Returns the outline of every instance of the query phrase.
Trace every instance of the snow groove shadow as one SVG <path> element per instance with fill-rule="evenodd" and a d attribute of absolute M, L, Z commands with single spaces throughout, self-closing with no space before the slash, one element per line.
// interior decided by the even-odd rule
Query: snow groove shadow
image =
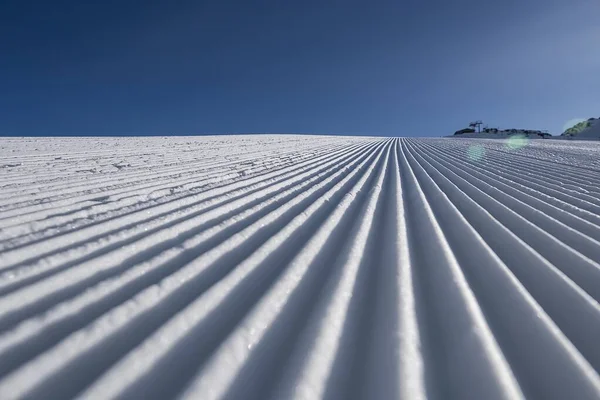
<path fill-rule="evenodd" d="M 234 252 L 225 255 L 209 268 L 189 281 L 165 298 L 153 308 L 132 319 L 128 324 L 93 348 L 80 354 L 76 359 L 61 370 L 60 374 L 50 377 L 32 391 L 32 398 L 44 399 L 44 393 L 54 393 L 60 398 L 70 398 L 83 390 L 124 355 L 134 348 L 228 273 L 240 262 L 247 257 L 282 226 L 282 222 L 287 223 L 316 197 L 312 196 L 286 212 L 280 222 L 274 224 L 262 234 L 247 238 L 243 245 Z M 191 378 L 201 362 L 237 323 L 281 272 L 284 266 L 275 260 L 295 255 L 290 250 L 298 245 L 294 240 L 290 240 L 270 258 L 271 263 L 264 263 L 263 270 L 258 269 L 255 276 L 258 281 L 247 280 L 253 289 L 244 291 L 240 294 L 226 297 L 223 307 L 228 311 L 215 310 L 209 323 L 199 325 L 200 332 L 198 336 L 191 333 L 186 337 L 191 339 L 189 345 L 179 346 L 166 357 L 168 368 L 157 369 L 157 373 L 148 373 L 143 380 L 143 385 L 134 385 L 133 395 L 145 398 L 170 398 L 183 388 L 182 382 Z M 300 231 L 301 238 L 308 240 L 319 224 L 314 220 Z M 344 193 L 338 193 L 319 214 L 331 211 Z M 263 291 L 255 290 L 254 285 L 264 284 Z M 198 358 L 192 357 L 190 352 L 197 352 Z M 176 367 L 183 362 L 186 368 Z M 251 296 L 248 302 L 243 296 Z M 354 177 L 347 185 L 358 179 Z"/>
<path fill-rule="evenodd" d="M 135 242 L 143 238 L 172 227 L 191 218 L 194 218 L 248 196 L 242 194 L 224 201 L 172 220 L 167 223 L 130 236 L 125 239 L 120 239 L 97 250 L 71 261 L 64 263 L 58 267 L 15 282 L 9 285 L 0 288 L 0 295 L 12 292 L 20 288 L 41 280 L 81 263 L 92 260 L 97 257 Z M 143 250 L 122 264 L 131 265 L 144 260 L 155 254 L 177 244 L 196 233 L 217 225 L 239 211 L 233 210 L 223 217 L 206 223 L 189 232 L 183 232 L 177 236 L 183 240 L 175 239 L 156 246 L 151 249 Z M 274 196 L 296 185 L 296 183 L 292 182 L 272 193 L 265 194 L 249 203 L 248 208 L 258 204 L 266 198 Z M 260 190 L 266 190 L 285 181 L 294 179 L 301 174 L 305 174 L 311 171 L 300 171 L 299 173 L 288 176 L 281 180 L 260 188 Z M 314 171 L 304 179 L 310 179 L 323 172 L 325 162 L 315 166 Z M 351 158 L 353 153 L 345 155 L 338 160 L 339 165 L 335 166 L 336 170 L 343 168 L 345 162 Z M 161 218 L 157 215 L 154 219 Z M 105 238 L 112 233 L 107 233 Z M 125 229 L 120 228 L 121 233 Z M 118 268 L 115 273 L 119 273 Z"/>
<path fill-rule="evenodd" d="M 415 299 L 416 316 L 421 338 L 421 351 L 424 362 L 424 388 L 426 392 L 426 398 L 435 400 L 443 398 L 443 394 L 449 393 L 449 384 L 444 377 L 444 348 L 440 339 L 440 332 L 443 332 L 443 327 L 431 311 L 434 307 L 433 297 L 435 293 L 427 281 L 426 271 L 420 265 L 424 262 L 422 253 L 418 251 L 422 244 L 423 234 L 417 234 L 419 222 L 412 211 L 417 206 L 418 198 L 411 184 L 406 160 L 400 164 L 400 174 L 403 190 L 402 194 L 405 211 L 405 218 L 407 229 L 407 240 L 410 251 L 409 257 L 413 272 L 413 291 Z M 402 150 L 402 142 L 396 151 L 400 160 L 405 157 Z"/>
<path fill-rule="evenodd" d="M 501 191 L 490 191 L 488 186 L 476 178 L 466 177 L 460 170 L 446 164 L 441 164 L 428 154 L 432 163 L 439 165 L 447 173 L 443 174 L 467 195 L 484 208 L 500 223 L 512 232 L 589 294 L 597 301 L 600 299 L 600 268 L 597 263 L 600 259 L 600 244 L 592 239 L 582 235 L 579 231 L 566 229 L 564 225 L 548 218 L 552 216 L 536 212 L 535 209 L 527 208 Z M 499 255 L 504 252 L 499 250 Z"/>
<path fill-rule="evenodd" d="M 189 160 L 173 165 L 162 165 L 154 170 L 142 170 L 124 175 L 120 175 L 115 184 L 114 176 L 103 176 L 93 179 L 71 177 L 67 180 L 61 179 L 57 181 L 38 181 L 32 184 L 27 194 L 23 188 L 12 190 L 12 196 L 0 198 L 3 205 L 14 207 L 22 203 L 26 206 L 35 205 L 31 200 L 14 203 L 14 199 L 39 194 L 34 188 L 41 184 L 50 182 L 43 194 L 48 197 L 34 199 L 39 202 L 43 201 L 48 202 L 72 198 L 83 198 L 73 204 L 88 201 L 90 195 L 108 192 L 112 194 L 126 195 L 141 189 L 150 189 L 177 179 L 183 180 L 192 178 L 202 172 L 208 170 L 213 174 L 204 176 L 200 182 L 212 179 L 228 170 L 233 166 L 238 165 L 245 160 L 251 160 L 256 152 L 247 152 L 242 160 L 210 162 L 193 160 Z M 328 149 L 324 146 L 314 149 L 322 153 L 335 150 L 338 148 Z M 271 159 L 274 154 L 263 155 L 261 151 L 262 161 Z M 63 196 L 65 188 L 71 190 L 66 194 L 72 197 Z M 61 196 L 48 196 L 49 193 L 59 193 Z M 98 186 L 106 183 L 110 184 L 106 186 Z M 0 206 L 0 210 L 6 210 Z M 157 178 L 160 183 L 156 184 Z M 152 185 L 145 185 L 152 182 Z M 12 203 L 8 202 L 13 199 Z"/>
<path fill-rule="evenodd" d="M 10 349 L 3 354 L 3 362 L 0 366 L 0 377 L 37 354 L 48 348 L 69 333 L 83 327 L 88 323 L 119 304 L 134 296 L 142 290 L 175 272 L 201 254 L 215 247 L 229 237 L 234 235 L 296 196 L 297 192 L 292 192 L 279 200 L 262 208 L 257 212 L 239 221 L 196 246 L 183 250 L 183 252 L 157 268 L 145 272 L 143 276 L 129 283 L 96 302 L 87 306 L 76 315 L 58 322 L 39 333 L 35 339 L 27 341 Z M 138 253 L 133 257 L 120 264 L 124 269 L 139 262 L 148 259 L 163 247 L 170 248 L 178 245 L 206 228 L 202 227 L 161 244 L 147 254 Z M 285 223 L 306 204 L 310 201 L 310 198 L 280 217 Z M 347 165 L 339 164 L 328 171 L 321 173 L 320 180 L 325 180 Z M 223 219 L 229 218 L 251 208 L 254 202 L 246 207 L 230 211 Z M 327 186 L 315 192 L 314 196 L 319 196 L 327 190 Z M 341 180 L 344 176 L 340 176 L 331 182 L 331 186 Z M 367 157 L 372 151 L 366 151 L 363 157 Z M 83 314 L 87 317 L 82 319 L 79 314 Z M 217 225 L 223 221 L 219 221 L 211 225 Z M 230 261 L 235 264 L 235 259 Z M 227 272 L 226 268 L 221 272 Z"/>
<path fill-rule="evenodd" d="M 452 157 L 444 154 L 431 146 L 419 146 L 425 154 L 441 163 L 452 166 L 452 171 L 465 179 L 480 181 L 486 183 L 488 188 L 487 193 L 491 195 L 491 191 L 499 190 L 517 200 L 528 205 L 568 226 L 578 232 L 596 241 L 600 241 L 600 226 L 586 219 L 578 213 L 559 207 L 556 203 L 548 202 L 547 198 L 534 193 L 528 193 L 525 189 L 509 184 L 512 183 L 503 177 L 493 176 L 488 171 L 484 171 L 480 166 L 471 164 L 467 169 L 465 161 L 459 162 L 456 157 Z M 479 188 L 486 187 L 479 184 Z"/>
<path fill-rule="evenodd" d="M 186 249 L 163 265 L 149 271 L 137 280 L 131 282 L 94 304 L 88 306 L 79 312 L 87 317 L 85 318 L 76 315 L 51 326 L 43 331 L 37 338 L 13 347 L 3 355 L 3 361 L 0 365 L 0 377 L 24 362 L 52 346 L 69 333 L 81 328 L 99 316 L 132 297 L 144 289 L 156 283 L 175 272 L 198 256 L 204 253 L 258 220 L 265 214 L 275 209 L 295 195 L 293 193 L 264 208 L 258 213 L 250 216 L 227 228 L 194 248 Z M 164 250 L 178 246 L 185 240 L 211 227 L 203 226 L 200 230 L 191 232 L 177 238 L 170 240 L 148 250 L 138 253 L 119 265 L 117 269 L 125 271 L 131 266 L 150 258 Z M 89 287 L 102 283 L 103 276 L 98 279 L 84 285 Z M 225 267 L 221 272 L 225 273 L 228 271 Z M 220 223 L 209 224 L 214 227 Z M 46 309 L 52 305 L 45 305 Z M 241 211 L 235 209 L 236 213 Z M 34 309 L 33 314 L 37 313 Z"/>
<path fill-rule="evenodd" d="M 90 224 L 82 228 L 88 230 L 92 227 L 97 227 L 104 223 L 111 222 L 143 212 L 152 213 L 150 218 L 143 218 L 96 235 L 88 236 L 73 242 L 66 246 L 60 246 L 51 250 L 20 261 L 18 265 L 36 261 L 42 257 L 48 257 L 77 248 L 84 242 L 88 242 L 102 238 L 136 226 L 171 214 L 180 212 L 205 203 L 214 208 L 219 201 L 229 202 L 246 196 L 274 184 L 283 177 L 290 175 L 295 176 L 302 173 L 306 165 L 306 160 L 296 165 L 286 165 L 279 169 L 262 171 L 258 174 L 246 177 L 242 180 L 238 180 L 211 187 L 205 191 L 190 193 L 164 202 L 152 200 L 150 205 L 138 203 L 128 207 L 128 211 Z M 17 250 L 21 248 L 75 233 L 72 231 L 58 233 L 50 237 L 37 239 L 17 248 Z M 153 213 L 157 207 L 170 207 L 165 211 Z M 219 192 L 206 197 L 202 194 L 209 191 L 215 191 Z M 16 266 L 0 267 L 0 271 L 5 271 Z M 222 191 L 218 190 L 232 186 L 229 190 Z M 186 200 L 194 200 L 187 203 Z M 184 203 L 179 205 L 176 203 Z"/>
<path fill-rule="evenodd" d="M 72 198 L 76 200 L 77 196 L 62 198 L 54 200 L 47 198 L 36 199 L 35 203 L 25 202 L 25 206 L 20 208 L 34 208 L 33 210 L 16 214 L 21 217 L 25 215 L 35 214 L 43 211 L 54 210 L 60 210 L 71 205 L 77 204 L 82 202 L 89 201 L 89 199 L 83 199 L 71 203 L 63 204 Z M 274 166 L 266 167 L 249 176 L 245 176 L 246 179 L 253 178 L 272 173 L 288 168 L 291 164 L 281 163 Z M 219 185 L 206 187 L 200 186 L 203 189 L 209 190 L 216 187 L 220 187 L 240 181 L 239 176 L 234 177 L 232 175 Z M 105 188 L 97 188 L 92 189 L 86 195 L 78 197 L 92 197 L 98 194 L 105 193 Z M 303 160 L 297 164 L 313 159 L 317 159 L 324 156 L 321 153 Z M 54 205 L 38 209 L 41 204 L 63 202 L 59 205 Z M 210 175 L 200 180 L 199 183 L 218 177 L 218 175 Z M 154 173 L 155 178 L 164 174 L 164 168 Z M 1 217 L 0 222 L 14 217 L 15 216 Z M 4 210 L 12 215 L 17 209 Z M 242 160 L 236 162 L 230 163 L 230 166 L 237 164 Z M 206 168 L 202 168 L 195 172 L 206 170 Z M 135 181 L 130 185 L 139 183 Z M 147 188 L 155 187 L 153 184 Z M 50 214 L 51 217 L 56 214 Z M 155 189 L 154 192 L 160 189 Z"/>
<path fill-rule="evenodd" d="M 482 209 L 483 203 L 479 202 L 481 208 L 469 206 L 466 200 L 477 201 L 467 197 L 468 193 L 463 191 L 452 180 L 449 171 L 444 175 L 424 160 L 419 163 L 439 188 L 445 192 L 449 199 L 465 219 L 511 272 L 518 281 L 544 310 L 593 367 L 598 371 L 600 355 L 596 339 L 600 330 L 600 313 L 597 304 L 574 283 L 560 273 L 557 268 L 550 264 L 532 248 L 528 248 L 510 236 L 508 229 L 492 216 L 486 215 Z M 490 273 L 484 278 L 477 274 L 483 268 L 472 266 L 472 260 L 476 252 L 474 248 L 465 254 L 465 248 L 455 243 L 456 254 L 462 254 L 461 263 L 468 278 L 480 281 L 480 285 L 485 285 Z M 506 316 L 497 310 L 509 307 L 496 304 L 503 298 L 498 295 L 494 298 L 488 299 L 494 291 L 489 288 L 480 290 L 479 302 L 484 306 L 492 302 L 487 311 L 495 316 L 489 323 L 493 325 Z M 538 333 L 538 341 L 515 353 L 521 357 L 540 344 L 542 335 Z M 503 341 L 512 342 L 521 332 L 506 333 L 509 339 L 499 336 Z M 528 363 L 520 358 L 514 369 L 519 370 Z M 522 373 L 530 374 L 541 369 L 531 366 Z M 493 332 L 504 332 L 506 326 L 496 327 Z M 518 315 L 515 306 L 511 306 L 513 319 Z M 531 383 L 543 378 L 534 379 L 529 376 L 525 381 Z M 507 356 L 512 354 L 514 345 L 507 350 Z M 548 357 L 549 350 L 539 351 Z M 514 329 L 514 324 L 506 323 L 507 327 Z M 524 316 L 522 321 L 528 321 L 530 317 Z M 580 311 L 576 314 L 572 313 L 573 308 Z M 541 387 L 549 384 L 539 383 Z M 517 287 L 511 289 L 517 292 Z M 519 304 L 523 309 L 525 304 Z M 500 284 L 496 278 L 496 285 Z M 453 235 L 450 240 L 455 240 Z"/>
<path fill-rule="evenodd" d="M 478 234 L 487 232 L 494 225 L 487 223 L 482 226 L 479 222 L 486 221 L 485 217 L 478 219 L 470 218 L 472 207 L 468 208 L 455 197 L 451 186 L 445 185 L 444 189 L 452 202 L 439 196 L 443 189 L 436 185 L 425 165 L 416 161 L 417 151 L 410 158 L 410 162 L 428 199 L 439 199 L 432 203 L 435 214 L 452 250 L 486 318 L 486 322 L 526 396 L 534 398 L 565 398 L 577 388 L 580 398 L 595 398 L 599 392 L 597 379 L 590 379 L 591 368 L 560 333 L 553 329 L 553 323 L 532 299 L 527 291 L 520 288 L 513 276 L 491 250 L 485 247 Z M 517 266 L 525 260 L 531 264 L 536 262 L 522 254 L 518 259 Z M 525 250 L 519 247 L 512 247 L 513 252 Z M 486 240 L 496 237 L 486 234 Z M 461 214 L 465 220 L 456 219 Z"/>
<path fill-rule="evenodd" d="M 186 193 L 199 195 L 207 191 L 240 182 L 240 179 L 228 178 L 224 180 L 219 177 L 224 176 L 222 172 L 203 177 L 200 181 L 197 181 L 197 186 L 187 188 Z M 109 210 L 94 215 L 96 224 L 110 218 L 104 218 L 100 220 L 99 217 L 112 213 L 117 213 L 121 215 L 126 215 L 127 209 L 138 210 L 158 204 L 164 204 L 178 199 L 185 195 L 185 193 L 178 193 L 175 195 L 166 195 L 159 198 L 148 201 Z M 313 157 L 304 158 L 296 162 L 298 166 L 315 161 L 350 152 L 361 147 L 359 144 L 351 146 L 342 146 L 334 148 L 335 151 L 319 153 Z M 265 168 L 246 178 L 252 179 L 262 175 L 272 173 L 286 169 L 290 169 L 293 165 L 289 164 L 281 165 L 277 164 L 273 169 Z M 133 185 L 129 192 L 120 193 L 121 195 L 129 193 L 138 193 L 144 189 Z M 50 226 L 55 229 L 60 228 L 64 229 L 69 227 L 69 223 Z M 52 214 L 42 219 L 44 220 L 58 216 L 58 214 Z M 28 236 L 28 234 L 17 236 L 13 236 L 13 240 Z M 214 184 L 209 183 L 216 178 L 222 181 Z M 190 186 L 194 181 L 186 181 L 185 185 Z M 72 211 L 72 213 L 80 212 L 82 208 Z M 126 196 L 119 199 L 121 201 L 131 196 Z M 162 170 L 157 176 L 162 177 Z M 140 197 L 140 193 L 132 197 Z M 196 170 L 196 174 L 203 170 Z M 205 184 L 199 185 L 204 182 L 210 182 Z M 67 228 L 64 233 L 69 233 Z M 51 236 L 45 236 L 45 240 Z M 368 146 L 368 143 L 362 146 Z"/>
<path fill-rule="evenodd" d="M 308 271 L 290 297 L 280 315 L 269 328 L 264 338 L 255 348 L 250 357 L 241 369 L 224 397 L 230 399 L 242 398 L 259 400 L 270 397 L 274 388 L 273 382 L 277 382 L 281 376 L 307 320 L 314 314 L 315 308 L 322 297 L 329 294 L 323 291 L 329 280 L 334 276 L 339 276 L 340 270 L 344 267 L 335 262 L 339 255 L 338 250 L 344 248 L 350 233 L 362 222 L 357 219 L 367 202 L 369 191 L 381 170 L 385 168 L 385 160 L 382 156 L 377 165 L 365 182 L 363 187 L 344 214 L 342 218 L 321 247 L 318 254 L 309 267 Z M 384 147 L 389 148 L 389 143 Z M 385 148 L 380 151 L 385 153 Z"/>
<path fill-rule="evenodd" d="M 559 199 L 547 195 L 521 183 L 517 184 L 506 177 L 487 171 L 477 164 L 463 160 L 459 161 L 460 157 L 456 154 L 442 151 L 435 147 L 419 143 L 419 148 L 427 148 L 426 153 L 430 155 L 435 154 L 437 159 L 441 159 L 455 167 L 452 171 L 463 178 L 465 174 L 484 181 L 493 187 L 507 194 L 511 194 L 541 211 L 555 218 L 595 240 L 600 240 L 600 215 L 595 214 Z"/>
<path fill-rule="evenodd" d="M 397 303 L 397 296 L 394 285 L 397 279 L 393 275 L 386 280 L 386 275 L 393 274 L 393 260 L 385 259 L 385 255 L 389 254 L 396 240 L 396 230 L 387 226 L 395 223 L 394 212 L 394 199 L 390 194 L 392 183 L 391 158 L 396 151 L 397 143 L 395 139 L 391 151 L 384 166 L 385 174 L 380 195 L 376 205 L 373 223 L 370 230 L 365 250 L 365 255 L 359 268 L 342 333 L 338 350 L 326 386 L 325 399 L 370 399 L 376 392 L 380 398 L 399 399 L 398 385 L 391 385 L 392 379 L 383 380 L 385 387 L 377 387 L 375 381 L 377 375 L 386 375 L 396 378 L 400 376 L 396 360 L 383 358 L 375 361 L 370 360 L 374 348 L 378 345 L 376 331 L 398 326 L 397 313 L 382 315 L 377 312 L 379 307 L 391 307 L 381 302 L 390 300 L 392 309 Z M 394 349 L 388 349 L 392 354 Z M 383 361 L 387 361 L 384 368 Z M 384 297 L 390 297 L 384 301 Z"/>
<path fill-rule="evenodd" d="M 411 264 L 413 268 L 413 288 L 415 295 L 417 318 L 421 337 L 424 368 L 425 389 L 429 398 L 436 399 L 482 398 L 491 399 L 520 398 L 520 391 L 513 380 L 494 343 L 478 306 L 472 298 L 472 294 L 443 231 L 441 224 L 433 210 L 437 204 L 445 202 L 440 196 L 426 195 L 414 166 L 410 161 L 410 151 L 403 142 L 401 148 L 401 176 L 406 184 L 403 189 Z"/>

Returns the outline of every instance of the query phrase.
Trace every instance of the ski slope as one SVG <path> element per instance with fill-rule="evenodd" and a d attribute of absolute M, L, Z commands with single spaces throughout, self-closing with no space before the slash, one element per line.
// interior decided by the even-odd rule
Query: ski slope
<path fill-rule="evenodd" d="M 0 399 L 395 399 L 599 399 L 600 390 L 600 143 L 565 141 L 518 141 L 260 135 L 256 136 L 117 138 L 0 138 Z"/>

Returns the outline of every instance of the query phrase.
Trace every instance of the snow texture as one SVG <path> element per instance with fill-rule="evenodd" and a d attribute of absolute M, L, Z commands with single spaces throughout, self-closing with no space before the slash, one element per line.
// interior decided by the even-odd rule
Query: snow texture
<path fill-rule="evenodd" d="M 119 138 L 0 138 L 0 399 L 420 399 L 600 399 L 600 143 L 552 140 L 422 139 L 260 135 L 254 136 Z"/>

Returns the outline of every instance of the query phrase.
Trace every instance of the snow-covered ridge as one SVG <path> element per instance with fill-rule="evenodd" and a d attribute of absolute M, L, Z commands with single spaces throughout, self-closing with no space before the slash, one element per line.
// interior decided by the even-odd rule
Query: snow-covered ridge
<path fill-rule="evenodd" d="M 561 135 L 561 138 L 566 139 L 591 140 L 600 140 L 600 118 L 591 118 L 583 122 L 568 130 Z"/>
<path fill-rule="evenodd" d="M 320 399 L 437 399 L 600 398 L 600 159 L 600 143 L 551 140 L 534 141 L 421 139 L 264 135 L 256 136 L 117 138 L 0 138 L 0 399 L 171 399 Z"/>
<path fill-rule="evenodd" d="M 514 136 L 524 137 L 530 139 L 549 139 L 553 137 L 548 134 L 527 132 L 519 130 L 513 131 L 483 132 L 464 133 L 457 135 L 452 135 L 447 137 L 459 138 L 482 139 L 505 139 Z"/>
<path fill-rule="evenodd" d="M 529 139 L 547 139 L 552 138 L 552 135 L 546 132 L 537 130 L 515 129 L 507 129 L 485 128 L 480 132 L 468 128 L 457 131 L 452 135 L 447 136 L 449 137 L 458 138 L 473 138 L 496 139 L 505 139 L 514 136 L 523 137 Z"/>

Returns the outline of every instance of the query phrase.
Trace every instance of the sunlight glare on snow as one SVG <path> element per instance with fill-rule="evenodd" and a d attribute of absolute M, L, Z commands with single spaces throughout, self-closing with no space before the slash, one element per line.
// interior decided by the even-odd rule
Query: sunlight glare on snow
<path fill-rule="evenodd" d="M 485 149 L 483 146 L 479 145 L 472 145 L 468 147 L 467 152 L 468 158 L 473 161 L 480 161 L 485 155 Z"/>
<path fill-rule="evenodd" d="M 513 135 L 506 140 L 506 145 L 509 149 L 514 150 L 519 149 L 525 147 L 528 143 L 528 139 L 526 136 L 522 135 Z"/>

